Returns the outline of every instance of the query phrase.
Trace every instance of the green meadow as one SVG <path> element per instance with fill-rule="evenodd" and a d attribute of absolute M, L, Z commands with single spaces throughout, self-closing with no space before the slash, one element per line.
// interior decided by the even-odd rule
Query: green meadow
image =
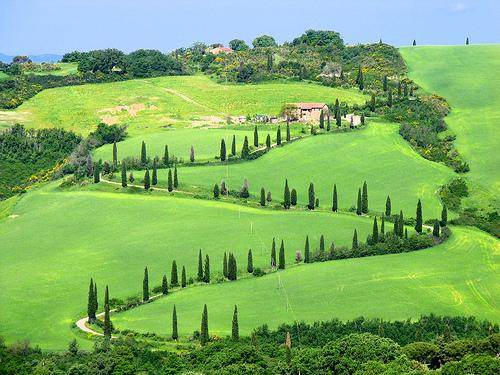
<path fill-rule="evenodd" d="M 292 264 L 297 249 L 303 249 L 306 234 L 310 236 L 312 249 L 319 247 L 319 237 L 324 234 L 328 243 L 334 241 L 337 246 L 351 244 L 353 231 L 357 229 L 361 240 L 371 233 L 372 220 L 349 214 L 274 211 L 270 209 L 254 209 L 235 204 L 195 199 L 170 197 L 154 193 L 146 194 L 121 193 L 105 185 L 91 185 L 84 190 L 60 191 L 56 182 L 26 194 L 13 209 L 14 218 L 5 218 L 0 224 L 1 253 L 0 296 L 3 302 L 0 312 L 0 330 L 9 342 L 25 338 L 47 349 L 63 349 L 73 337 L 72 323 L 85 314 L 88 283 L 91 276 L 97 282 L 102 302 L 104 286 L 109 285 L 113 297 L 123 298 L 141 293 L 144 266 L 149 266 L 151 286 L 160 285 L 163 273 L 170 274 L 171 263 L 175 259 L 179 267 L 186 266 L 188 276 L 196 276 L 199 249 L 210 256 L 212 273 L 221 273 L 224 252 L 233 252 L 242 268 L 249 248 L 253 249 L 255 267 L 269 267 L 272 238 L 285 241 L 287 264 Z"/>
<path fill-rule="evenodd" d="M 76 63 L 56 63 L 55 65 L 61 68 L 59 70 L 47 71 L 29 71 L 25 72 L 28 74 L 39 75 L 45 75 L 66 76 L 72 74 L 78 74 L 78 64 Z"/>
<path fill-rule="evenodd" d="M 470 172 L 465 175 L 472 184 L 473 194 L 471 199 L 482 206 L 497 202 L 492 206 L 499 208 L 500 180 L 497 175 L 500 168 L 500 155 L 498 151 L 498 124 L 500 120 L 500 77 L 497 73 L 500 69 L 500 45 L 470 45 L 468 46 L 430 46 L 411 48 L 404 48 L 400 50 L 409 67 L 409 75 L 428 92 L 433 92 L 445 97 L 451 105 L 451 113 L 445 120 L 452 133 L 456 134 L 455 146 L 470 166 Z"/>
<path fill-rule="evenodd" d="M 253 115 L 258 113 L 279 114 L 284 103 L 301 101 L 308 102 L 322 102 L 333 103 L 337 98 L 350 104 L 364 103 L 367 98 L 357 90 L 350 90 L 331 88 L 311 83 L 297 82 L 267 83 L 251 85 L 229 85 L 219 84 L 205 76 L 176 76 L 124 81 L 120 82 L 64 87 L 45 90 L 26 102 L 14 111 L 0 112 L 0 122 L 5 124 L 16 122 L 22 118 L 24 124 L 33 127 L 61 127 L 85 135 L 92 131 L 100 122 L 128 124 L 130 136 L 158 131 L 167 126 L 184 126 L 188 124 L 210 124 L 225 120 L 227 116 Z"/>
<path fill-rule="evenodd" d="M 453 227 L 453 235 L 447 242 L 431 249 L 408 253 L 299 265 L 288 270 L 275 272 L 262 278 L 252 278 L 208 286 L 192 287 L 170 294 L 150 304 L 111 316 L 117 329 L 130 329 L 142 332 L 153 332 L 164 335 L 171 334 L 171 318 L 173 305 L 177 310 L 179 333 L 185 337 L 200 329 L 201 314 L 204 303 L 208 305 L 210 334 L 222 336 L 230 335 L 233 306 L 238 305 L 240 333 L 247 335 L 259 325 L 267 324 L 273 329 L 283 322 L 327 320 L 334 318 L 346 320 L 362 316 L 373 318 L 378 317 L 389 320 L 402 320 L 432 313 L 446 315 L 474 315 L 479 318 L 499 323 L 500 293 L 499 272 L 500 242 L 478 230 Z"/>

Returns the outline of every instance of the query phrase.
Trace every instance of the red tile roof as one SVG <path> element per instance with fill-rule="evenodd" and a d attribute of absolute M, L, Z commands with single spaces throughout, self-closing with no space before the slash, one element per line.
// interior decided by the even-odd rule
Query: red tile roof
<path fill-rule="evenodd" d="M 223 52 L 224 53 L 231 53 L 234 51 L 231 48 L 227 47 L 218 47 L 211 49 L 210 52 L 215 55 Z"/>

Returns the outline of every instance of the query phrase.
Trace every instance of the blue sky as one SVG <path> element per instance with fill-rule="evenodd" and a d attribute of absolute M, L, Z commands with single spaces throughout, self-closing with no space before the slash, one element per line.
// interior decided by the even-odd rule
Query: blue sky
<path fill-rule="evenodd" d="M 415 38 L 418 44 L 462 44 L 468 35 L 472 43 L 500 43 L 500 0 L 301 0 L 83 0 L 0 0 L 0 52 L 11 54 L 63 53 L 69 51 L 114 47 L 129 51 L 139 48 L 153 48 L 166 51 L 198 41 L 227 43 L 232 38 L 241 38 L 250 43 L 254 37 L 264 34 L 272 35 L 280 42 L 293 39 L 307 29 L 326 29 L 339 31 L 347 43 L 373 42 L 381 38 L 386 42 L 398 46 L 409 45 Z"/>

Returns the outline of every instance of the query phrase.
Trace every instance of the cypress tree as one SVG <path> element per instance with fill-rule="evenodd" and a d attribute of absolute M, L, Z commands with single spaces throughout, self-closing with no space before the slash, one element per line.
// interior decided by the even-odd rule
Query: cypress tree
<path fill-rule="evenodd" d="M 94 299 L 94 303 L 93 307 L 94 315 L 97 313 L 98 309 L 98 298 L 97 287 L 97 283 L 94 283 L 94 295 L 93 293 Z"/>
<path fill-rule="evenodd" d="M 404 225 L 404 219 L 402 210 L 400 210 L 400 213 L 398 221 L 399 227 L 399 236 L 402 237 L 403 237 Z"/>
<path fill-rule="evenodd" d="M 322 251 L 322 254 L 325 250 L 325 242 L 324 235 L 321 235 L 320 238 L 320 243 L 319 248 L 321 253 Z"/>
<path fill-rule="evenodd" d="M 204 276 L 203 269 L 203 261 L 201 249 L 199 251 L 198 260 L 198 264 L 197 279 L 198 281 L 202 281 L 203 279 L 203 274 Z"/>
<path fill-rule="evenodd" d="M 214 186 L 213 191 L 214 199 L 218 199 L 220 193 L 218 184 L 216 183 Z"/>
<path fill-rule="evenodd" d="M 387 92 L 388 88 L 388 79 L 386 75 L 383 78 L 383 91 L 386 92 Z"/>
<path fill-rule="evenodd" d="M 269 134 L 267 134 L 266 141 L 266 148 L 269 149 L 271 148 L 271 138 Z"/>
<path fill-rule="evenodd" d="M 340 110 L 339 110 L 336 115 L 336 123 L 337 127 L 341 127 L 341 117 Z"/>
<path fill-rule="evenodd" d="M 178 187 L 178 175 L 177 168 L 178 167 L 174 166 L 174 174 L 173 185 L 176 190 Z"/>
<path fill-rule="evenodd" d="M 208 318 L 208 314 L 207 305 L 205 304 L 203 310 L 201 324 L 201 328 L 200 341 L 203 346 L 209 341 Z"/>
<path fill-rule="evenodd" d="M 157 184 L 157 164 L 156 157 L 153 161 L 152 177 L 152 181 L 151 182 L 153 186 L 156 186 Z"/>
<path fill-rule="evenodd" d="M 168 180 L 167 187 L 169 192 L 172 192 L 173 188 L 172 173 L 170 168 L 168 171 Z"/>
<path fill-rule="evenodd" d="M 364 113 L 362 113 L 360 119 L 361 125 L 365 125 L 365 118 Z"/>
<path fill-rule="evenodd" d="M 391 216 L 391 201 L 390 196 L 387 196 L 386 200 L 385 209 L 385 217 L 386 215 L 389 219 Z"/>
<path fill-rule="evenodd" d="M 310 254 L 309 239 L 307 234 L 306 238 L 304 252 L 304 263 L 310 263 Z"/>
<path fill-rule="evenodd" d="M 384 214 L 382 214 L 381 223 L 380 232 L 382 236 L 385 234 L 385 218 Z"/>
<path fill-rule="evenodd" d="M 279 259 L 278 268 L 281 269 L 285 269 L 285 253 L 284 242 L 282 239 L 281 242 L 279 254 Z"/>
<path fill-rule="evenodd" d="M 319 125 L 320 129 L 324 129 L 324 113 L 322 109 L 320 112 Z"/>
<path fill-rule="evenodd" d="M 416 40 L 413 40 L 413 41 L 412 45 L 415 46 L 416 46 Z"/>
<path fill-rule="evenodd" d="M 281 144 L 281 134 L 280 127 L 278 124 L 277 132 L 276 141 L 278 146 L 282 145 Z"/>
<path fill-rule="evenodd" d="M 337 118 L 337 116 L 340 112 L 340 104 L 338 98 L 337 98 L 334 105 L 334 117 Z"/>
<path fill-rule="evenodd" d="M 178 279 L 178 275 L 176 262 L 175 259 L 172 263 L 171 272 L 171 283 L 170 281 L 171 287 L 175 287 L 179 286 Z"/>
<path fill-rule="evenodd" d="M 238 314 L 237 307 L 235 304 L 234 309 L 232 323 L 232 340 L 234 341 L 238 341 L 239 339 L 239 333 Z"/>
<path fill-rule="evenodd" d="M 89 322 L 93 322 L 96 318 L 94 308 L 95 303 L 94 302 L 94 288 L 93 279 L 91 278 L 89 287 L 88 296 L 88 300 L 87 313 Z"/>
<path fill-rule="evenodd" d="M 166 274 L 164 274 L 162 280 L 162 293 L 163 295 L 167 295 L 168 293 L 168 283 L 167 279 Z"/>
<path fill-rule="evenodd" d="M 407 239 L 408 239 L 408 232 L 407 228 L 405 228 L 404 233 L 404 238 Z"/>
<path fill-rule="evenodd" d="M 357 215 L 361 215 L 362 211 L 362 204 L 361 193 L 361 189 L 358 189 L 358 195 L 357 200 L 356 213 Z"/>
<path fill-rule="evenodd" d="M 184 288 L 185 288 L 187 284 L 187 280 L 185 266 L 182 267 L 181 280 L 181 287 Z"/>
<path fill-rule="evenodd" d="M 388 95 L 388 103 L 387 101 L 388 107 L 392 107 L 393 103 L 393 99 L 392 90 L 389 90 Z"/>
<path fill-rule="evenodd" d="M 441 227 L 446 227 L 447 225 L 447 208 L 446 204 L 443 204 L 443 206 L 441 214 L 441 221 L 440 223 Z"/>
<path fill-rule="evenodd" d="M 252 273 L 253 271 L 253 258 L 251 249 L 249 249 L 247 259 L 247 271 L 248 273 Z"/>
<path fill-rule="evenodd" d="M 359 90 L 364 90 L 364 77 L 362 69 L 360 67 L 359 83 L 358 81 Z"/>
<path fill-rule="evenodd" d="M 288 185 L 288 181 L 286 178 L 285 182 L 284 193 L 284 207 L 285 209 L 289 209 L 291 204 L 291 200 L 289 187 Z"/>
<path fill-rule="evenodd" d="M 290 142 L 291 138 L 290 127 L 288 122 L 287 120 L 286 131 L 286 141 L 289 142 Z"/>
<path fill-rule="evenodd" d="M 336 184 L 334 184 L 333 193 L 333 197 L 332 210 L 333 212 L 337 212 L 338 210 L 338 202 L 337 191 Z"/>
<path fill-rule="evenodd" d="M 272 242 L 271 259 L 271 267 L 275 268 L 277 263 L 276 260 L 276 248 L 275 239 L 274 237 Z"/>
<path fill-rule="evenodd" d="M 253 139 L 253 143 L 255 147 L 258 147 L 259 146 L 259 142 L 258 135 L 257 125 L 255 125 L 254 130 Z"/>
<path fill-rule="evenodd" d="M 373 227 L 372 234 L 372 240 L 374 244 L 378 242 L 379 240 L 379 235 L 377 219 L 378 218 L 374 217 Z"/>
<path fill-rule="evenodd" d="M 228 261 L 226 252 L 224 252 L 223 263 L 223 274 L 225 278 L 228 278 Z"/>
<path fill-rule="evenodd" d="M 290 202 L 292 206 L 296 206 L 297 204 L 297 193 L 296 189 L 292 189 L 291 193 L 291 197 Z"/>
<path fill-rule="evenodd" d="M 141 152 L 141 156 L 140 161 L 142 166 L 145 166 L 147 162 L 146 145 L 144 141 L 142 141 Z"/>
<path fill-rule="evenodd" d="M 148 270 L 146 266 L 144 271 L 143 286 L 143 301 L 148 301 L 149 299 L 149 289 L 148 274 Z"/>
<path fill-rule="evenodd" d="M 328 111 L 327 116 L 327 125 L 326 130 L 329 131 L 331 130 L 331 123 L 330 118 L 330 114 Z"/>
<path fill-rule="evenodd" d="M 226 159 L 226 149 L 225 140 L 223 139 L 221 139 L 220 152 L 220 159 L 221 161 L 225 161 Z"/>
<path fill-rule="evenodd" d="M 362 206 L 361 204 L 362 213 L 368 213 L 368 197 L 367 184 L 365 180 L 363 184 L 362 197 Z"/>
<path fill-rule="evenodd" d="M 243 146 L 241 153 L 241 157 L 242 159 L 246 159 L 249 155 L 249 149 L 248 138 L 249 137 L 245 136 Z"/>
<path fill-rule="evenodd" d="M 206 283 L 210 283 L 210 262 L 208 254 L 207 254 L 205 258 L 204 275 L 204 282 Z"/>
<path fill-rule="evenodd" d="M 357 234 L 357 230 L 355 229 L 354 231 L 352 243 L 352 249 L 357 249 L 358 247 L 358 241 Z"/>
<path fill-rule="evenodd" d="M 315 204 L 315 197 L 314 186 L 312 182 L 311 182 L 309 186 L 308 194 L 309 200 L 308 206 L 309 210 L 314 210 Z"/>
<path fill-rule="evenodd" d="M 176 307 L 175 304 L 173 308 L 172 319 L 172 336 L 171 336 L 173 340 L 177 340 L 178 338 L 178 327 L 177 318 Z"/>
<path fill-rule="evenodd" d="M 437 238 L 440 236 L 440 225 L 438 221 L 437 220 L 434 222 L 433 229 L 433 236 Z"/>
<path fill-rule="evenodd" d="M 103 330 L 105 340 L 106 339 L 111 339 L 112 328 L 112 324 L 110 318 L 109 297 L 109 295 L 108 286 L 106 286 L 105 296 L 104 317 L 104 326 Z"/>
<path fill-rule="evenodd" d="M 126 164 L 124 160 L 123 160 L 121 164 L 121 183 L 122 187 L 127 187 L 127 177 Z"/>
<path fill-rule="evenodd" d="M 422 233 L 423 218 L 422 217 L 422 208 L 420 199 L 419 199 L 417 204 L 416 213 L 416 220 L 415 229 L 417 233 Z"/>
<path fill-rule="evenodd" d="M 467 37 L 466 40 L 465 45 L 469 45 L 469 37 Z"/>
<path fill-rule="evenodd" d="M 93 169 L 94 179 L 94 183 L 99 183 L 100 181 L 100 166 L 99 164 L 95 164 Z"/>
<path fill-rule="evenodd" d="M 233 281 L 237 279 L 237 266 L 236 259 L 232 253 L 229 253 L 228 262 L 228 279 Z"/>
<path fill-rule="evenodd" d="M 371 112 L 375 112 L 376 106 L 376 102 L 375 95 L 373 94 L 371 95 L 370 104 L 370 108 Z"/>
<path fill-rule="evenodd" d="M 116 142 L 113 142 L 113 164 L 116 168 L 117 164 L 117 149 Z"/>
<path fill-rule="evenodd" d="M 149 190 L 151 185 L 150 179 L 149 170 L 146 170 L 144 178 L 144 188 L 145 190 Z"/>
<path fill-rule="evenodd" d="M 236 155 L 236 144 L 235 135 L 233 135 L 231 149 L 231 155 L 234 156 Z"/>
<path fill-rule="evenodd" d="M 195 160 L 195 154 L 194 147 L 192 144 L 190 147 L 190 162 L 194 162 Z"/>
<path fill-rule="evenodd" d="M 396 236 L 399 236 L 399 218 L 396 214 L 394 218 L 393 231 Z"/>
<path fill-rule="evenodd" d="M 169 155 L 168 145 L 165 145 L 163 160 L 163 162 L 164 166 L 168 167 L 170 166 L 170 162 Z"/>
<path fill-rule="evenodd" d="M 266 201 L 268 202 L 272 202 L 272 196 L 271 191 L 269 191 L 267 192 Z"/>
<path fill-rule="evenodd" d="M 263 208 L 266 205 L 265 192 L 264 188 L 262 186 L 260 193 L 260 204 Z"/>

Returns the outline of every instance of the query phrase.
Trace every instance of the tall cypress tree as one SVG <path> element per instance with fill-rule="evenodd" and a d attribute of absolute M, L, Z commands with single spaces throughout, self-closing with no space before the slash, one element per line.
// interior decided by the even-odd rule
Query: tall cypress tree
<path fill-rule="evenodd" d="M 321 235 L 320 238 L 320 243 L 319 248 L 321 253 L 322 251 L 322 254 L 325 250 L 325 242 L 324 235 Z"/>
<path fill-rule="evenodd" d="M 267 134 L 266 141 L 266 148 L 269 149 L 271 148 L 271 139 L 270 134 Z"/>
<path fill-rule="evenodd" d="M 148 301 L 149 299 L 149 289 L 148 274 L 148 270 L 146 266 L 144 271 L 143 286 L 143 301 Z"/>
<path fill-rule="evenodd" d="M 104 307 L 104 329 L 103 327 L 104 338 L 108 340 L 111 339 L 112 329 L 112 324 L 110 318 L 110 312 L 109 303 L 106 303 Z M 108 288 L 106 285 L 106 295 L 108 295 Z"/>
<path fill-rule="evenodd" d="M 162 280 L 162 293 L 163 295 L 167 295 L 168 293 L 168 283 L 166 274 L 164 274 Z"/>
<path fill-rule="evenodd" d="M 209 340 L 208 317 L 208 313 L 207 306 L 205 303 L 202 315 L 201 326 L 200 341 L 203 346 L 210 341 Z"/>
<path fill-rule="evenodd" d="M 221 161 L 225 161 L 226 159 L 226 149 L 225 140 L 223 139 L 221 139 L 220 152 L 220 159 Z"/>
<path fill-rule="evenodd" d="M 422 233 L 423 220 L 422 215 L 422 207 L 420 199 L 419 199 L 417 204 L 416 213 L 416 220 L 415 229 L 417 233 Z"/>
<path fill-rule="evenodd" d="M 94 283 L 94 306 L 93 304 L 94 316 L 97 313 L 98 309 L 98 296 L 97 287 L 97 283 Z"/>
<path fill-rule="evenodd" d="M 394 235 L 399 236 L 399 216 L 397 215 L 396 214 L 394 218 L 393 229 Z"/>
<path fill-rule="evenodd" d="M 329 131 L 331 130 L 331 123 L 330 118 L 330 114 L 328 111 L 327 116 L 327 125 L 326 130 Z"/>
<path fill-rule="evenodd" d="M 187 283 L 187 278 L 186 273 L 185 266 L 182 267 L 181 280 L 181 287 L 184 288 L 186 287 Z"/>
<path fill-rule="evenodd" d="M 391 201 L 390 196 L 387 196 L 385 208 L 385 217 L 386 215 L 389 219 L 391 216 Z"/>
<path fill-rule="evenodd" d="M 376 99 L 374 94 L 371 95 L 370 104 L 370 108 L 371 112 L 375 112 L 376 106 Z"/>
<path fill-rule="evenodd" d="M 360 119 L 361 125 L 365 125 L 365 118 L 364 113 L 362 113 Z"/>
<path fill-rule="evenodd" d="M 399 236 L 402 237 L 403 237 L 404 231 L 404 219 L 402 210 L 400 210 L 400 213 L 398 221 L 399 227 Z"/>
<path fill-rule="evenodd" d="M 266 204 L 265 195 L 265 191 L 263 187 L 262 186 L 260 193 L 260 204 L 263 208 Z"/>
<path fill-rule="evenodd" d="M 228 261 L 226 252 L 224 252 L 223 263 L 223 274 L 225 278 L 227 278 L 229 273 L 228 268 Z"/>
<path fill-rule="evenodd" d="M 304 250 L 304 263 L 310 263 L 310 252 L 309 239 L 307 234 L 306 238 Z"/>
<path fill-rule="evenodd" d="M 361 215 L 362 211 L 362 204 L 361 193 L 361 189 L 358 189 L 358 195 L 357 200 L 356 213 L 357 215 Z"/>
<path fill-rule="evenodd" d="M 292 206 L 296 206 L 297 204 L 297 193 L 296 189 L 292 189 L 291 191 L 290 198 L 290 202 Z"/>
<path fill-rule="evenodd" d="M 142 141 L 141 152 L 141 156 L 140 161 L 142 166 L 145 166 L 147 162 L 147 160 L 146 145 L 144 141 Z"/>
<path fill-rule="evenodd" d="M 156 157 L 153 161 L 152 178 L 151 184 L 154 186 L 158 185 L 157 184 L 157 164 Z"/>
<path fill-rule="evenodd" d="M 324 129 L 324 113 L 322 109 L 320 112 L 319 125 L 320 129 Z"/>
<path fill-rule="evenodd" d="M 340 114 L 340 105 L 338 97 L 335 101 L 334 110 L 334 117 L 337 118 L 337 115 Z"/>
<path fill-rule="evenodd" d="M 352 249 L 357 249 L 358 247 L 358 243 L 357 230 L 355 229 L 354 231 L 352 243 Z"/>
<path fill-rule="evenodd" d="M 220 192 L 218 184 L 217 183 L 215 184 L 214 185 L 213 191 L 214 199 L 218 199 L 220 194 Z"/>
<path fill-rule="evenodd" d="M 362 213 L 368 213 L 368 197 L 367 184 L 365 180 L 363 184 L 362 197 L 362 206 L 361 204 Z"/>
<path fill-rule="evenodd" d="M 96 318 L 94 308 L 95 303 L 94 302 L 94 287 L 93 280 L 91 277 L 90 282 L 88 294 L 88 298 L 87 313 L 89 322 L 93 322 Z"/>
<path fill-rule="evenodd" d="M 169 192 L 172 192 L 173 190 L 173 188 L 172 173 L 170 168 L 168 171 L 168 178 L 167 187 Z"/>
<path fill-rule="evenodd" d="M 287 120 L 286 131 L 286 141 L 289 142 L 290 142 L 291 138 L 291 136 L 289 123 Z"/>
<path fill-rule="evenodd" d="M 178 167 L 174 166 L 174 172 L 173 185 L 176 190 L 178 187 L 178 175 L 177 168 Z"/>
<path fill-rule="evenodd" d="M 333 193 L 332 211 L 335 212 L 339 211 L 338 210 L 338 200 L 336 184 L 334 184 Z"/>
<path fill-rule="evenodd" d="M 281 269 L 285 269 L 285 253 L 284 242 L 282 239 L 281 242 L 279 254 L 279 259 L 278 268 Z"/>
<path fill-rule="evenodd" d="M 145 190 L 149 190 L 151 186 L 149 170 L 146 170 L 144 178 L 144 188 Z"/>
<path fill-rule="evenodd" d="M 208 254 L 207 254 L 205 258 L 204 273 L 204 282 L 206 283 L 210 283 L 210 276 L 211 278 L 210 271 L 210 262 Z"/>
<path fill-rule="evenodd" d="M 121 183 L 122 187 L 127 187 L 127 175 L 126 164 L 124 160 L 123 160 L 121 164 Z"/>
<path fill-rule="evenodd" d="M 233 281 L 237 279 L 237 266 L 236 259 L 232 253 L 229 253 L 228 262 L 228 279 Z"/>
<path fill-rule="evenodd" d="M 379 235 L 377 219 L 375 216 L 374 219 L 372 233 L 372 240 L 374 244 L 378 242 L 379 240 Z"/>
<path fill-rule="evenodd" d="M 252 273 L 253 271 L 253 258 L 251 249 L 249 249 L 247 259 L 247 271 L 248 273 Z"/>
<path fill-rule="evenodd" d="M 232 340 L 234 341 L 238 341 L 239 339 L 239 331 L 238 316 L 238 312 L 236 304 L 234 307 L 232 323 Z"/>
<path fill-rule="evenodd" d="M 315 204 L 315 195 L 314 186 L 312 182 L 311 182 L 309 186 L 308 195 L 309 200 L 308 206 L 309 210 L 314 210 Z"/>
<path fill-rule="evenodd" d="M 438 221 L 437 220 L 434 222 L 433 229 L 433 236 L 437 238 L 440 236 L 440 225 Z"/>
<path fill-rule="evenodd" d="M 440 223 L 441 227 L 446 227 L 447 225 L 447 208 L 446 204 L 443 204 L 443 206 L 441 214 L 441 219 Z"/>
<path fill-rule="evenodd" d="M 244 159 L 248 158 L 249 154 L 249 149 L 248 138 L 249 137 L 245 136 L 243 145 L 241 153 L 241 158 Z"/>
<path fill-rule="evenodd" d="M 169 155 L 168 145 L 165 145 L 163 160 L 163 162 L 164 166 L 168 167 L 170 166 L 170 162 Z"/>
<path fill-rule="evenodd" d="M 173 308 L 172 319 L 172 336 L 171 334 L 172 339 L 176 341 L 178 338 L 178 325 L 177 318 L 176 307 L 175 304 Z"/>
<path fill-rule="evenodd" d="M 170 283 L 172 287 L 176 287 L 179 286 L 178 279 L 177 265 L 175 259 L 172 263 L 171 272 L 171 279 Z"/>
<path fill-rule="evenodd" d="M 116 142 L 113 142 L 113 166 L 116 167 L 117 165 L 117 149 Z"/>
<path fill-rule="evenodd" d="M 381 223 L 380 232 L 382 236 L 385 234 L 385 216 L 386 215 L 382 214 Z"/>
<path fill-rule="evenodd" d="M 255 147 L 258 147 L 259 145 L 258 132 L 257 125 L 255 125 L 254 130 L 253 139 L 253 143 Z"/>
<path fill-rule="evenodd" d="M 231 155 L 234 156 L 236 155 L 236 144 L 235 135 L 233 135 L 231 149 Z"/>
<path fill-rule="evenodd" d="M 290 192 L 288 184 L 288 180 L 286 178 L 285 182 L 284 193 L 284 208 L 289 210 L 291 202 Z"/>
<path fill-rule="evenodd" d="M 204 274 L 203 271 L 203 261 L 201 249 L 199 250 L 198 261 L 198 262 L 197 280 L 202 282 Z"/>
<path fill-rule="evenodd" d="M 277 264 L 276 259 L 276 248 L 275 239 L 274 237 L 272 242 L 271 259 L 271 265 L 273 268 L 276 267 Z"/>
<path fill-rule="evenodd" d="M 280 127 L 278 124 L 277 132 L 276 141 L 278 146 L 282 145 L 281 144 L 281 134 Z"/>
<path fill-rule="evenodd" d="M 388 79 L 386 74 L 383 78 L 383 91 L 386 92 L 387 92 L 388 88 Z"/>
<path fill-rule="evenodd" d="M 413 40 L 413 41 L 412 45 L 415 46 L 416 46 L 416 40 Z"/>
<path fill-rule="evenodd" d="M 94 184 L 95 183 L 99 183 L 100 181 L 100 169 L 101 167 L 99 163 L 95 163 L 93 169 Z"/>
<path fill-rule="evenodd" d="M 340 110 L 339 110 L 336 115 L 336 123 L 337 127 L 341 127 L 341 115 Z"/>
<path fill-rule="evenodd" d="M 466 40 L 465 45 L 469 45 L 469 37 L 467 37 Z"/>

